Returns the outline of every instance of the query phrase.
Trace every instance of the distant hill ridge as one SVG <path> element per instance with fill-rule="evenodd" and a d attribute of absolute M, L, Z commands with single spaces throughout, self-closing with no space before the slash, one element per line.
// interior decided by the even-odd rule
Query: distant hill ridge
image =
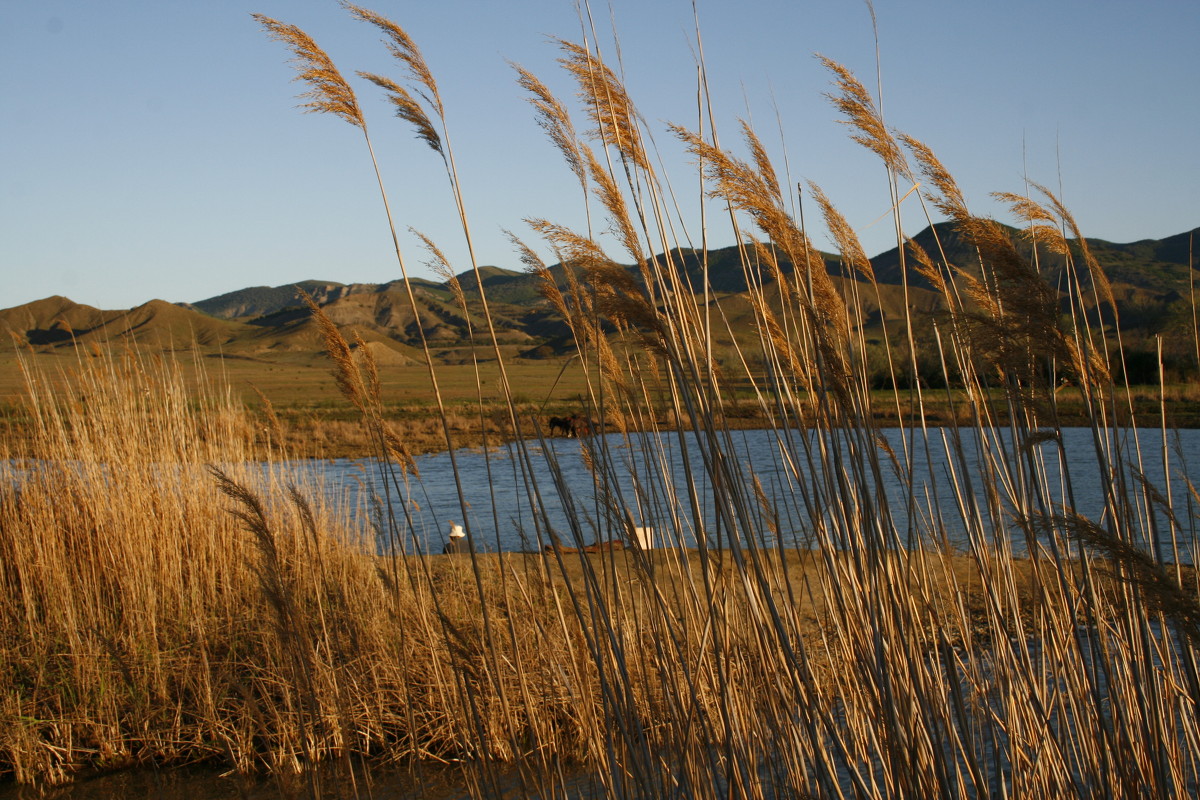
<path fill-rule="evenodd" d="M 1124 244 L 1088 237 L 1088 246 L 1105 269 L 1111 281 L 1157 292 L 1177 291 L 1187 284 L 1188 238 L 1200 234 L 1199 228 L 1159 240 L 1146 239 Z M 357 283 L 347 284 L 331 281 L 308 280 L 274 287 L 259 286 L 235 291 L 186 305 L 215 317 L 230 319 L 259 317 L 302 305 L 301 289 L 323 306 L 353 294 L 385 292 L 402 288 L 399 280 L 383 284 Z M 528 273 L 491 266 L 480 267 L 480 278 L 489 299 L 507 303 L 522 304 L 538 302 L 537 279 Z M 950 223 L 946 221 L 926 228 L 911 238 L 933 256 L 941 247 L 952 264 L 969 267 L 974 252 Z M 736 246 L 710 250 L 708 254 L 709 289 L 720 292 L 741 292 L 747 289 Z M 901 284 L 899 250 L 893 247 L 871 259 L 878 283 Z M 701 250 L 675 250 L 696 291 L 702 289 Z M 416 287 L 442 294 L 448 290 L 446 284 L 418 278 L 411 281 Z M 478 284 L 474 270 L 456 276 L 465 291 L 477 291 Z M 840 274 L 838 256 L 824 252 L 830 273 Z M 785 261 L 782 265 L 785 273 L 790 273 L 793 266 Z M 1016 235 L 1020 247 L 1028 252 L 1029 247 Z M 561 275 L 561 264 L 551 269 Z"/>
<path fill-rule="evenodd" d="M 345 284 L 331 281 L 305 280 L 295 283 L 272 287 L 265 286 L 249 287 L 185 305 L 212 316 L 227 319 L 255 317 L 271 314 L 286 308 L 304 305 L 302 292 L 310 296 L 320 305 L 326 305 L 350 294 L 378 291 L 393 284 Z M 436 286 L 432 281 L 420 281 Z"/>
<path fill-rule="evenodd" d="M 415 312 L 402 281 L 379 284 L 309 280 L 273 287 L 250 287 L 189 304 L 170 304 L 156 299 L 129 310 L 100 310 L 56 296 L 0 311 L 0 328 L 32 347 L 54 348 L 92 341 L 100 343 L 123 339 L 170 349 L 213 348 L 230 355 L 322 351 L 322 336 L 304 305 L 304 293 L 313 298 L 348 337 L 359 336 L 391 364 L 417 357 L 422 332 L 440 360 L 452 362 L 469 357 L 472 333 L 480 343 L 488 322 L 478 316 L 477 303 L 465 314 L 446 283 L 414 278 Z M 1088 247 L 1106 271 L 1122 312 L 1122 322 L 1142 327 L 1148 336 L 1191 314 L 1188 296 L 1191 274 L 1187 263 L 1191 239 L 1200 229 L 1159 240 L 1141 240 L 1126 245 L 1088 238 Z M 509 355 L 542 356 L 566 352 L 572 346 L 569 331 L 540 295 L 538 278 L 530 273 L 490 266 L 458 275 L 457 280 L 469 299 L 484 285 L 497 337 Z M 734 325 L 752 329 L 752 310 L 738 298 L 747 288 L 737 246 L 708 251 L 676 250 L 671 255 L 694 291 L 709 290 Z M 868 314 L 903 312 L 901 256 L 895 247 L 871 259 L 879 290 L 868 287 L 859 290 Z M 952 265 L 970 270 L 975 250 L 946 222 L 921 231 L 912 239 L 935 257 L 941 251 Z M 918 311 L 933 310 L 939 301 L 910 269 L 910 306 Z M 1062 259 L 1043 255 L 1038 263 L 1045 278 L 1054 286 L 1063 267 Z M 836 255 L 823 254 L 830 274 L 849 281 Z M 565 280 L 563 264 L 550 267 L 561 285 Z M 1015 234 L 1018 249 L 1031 247 Z M 794 270 L 786 261 L 780 267 L 786 275 Z"/>

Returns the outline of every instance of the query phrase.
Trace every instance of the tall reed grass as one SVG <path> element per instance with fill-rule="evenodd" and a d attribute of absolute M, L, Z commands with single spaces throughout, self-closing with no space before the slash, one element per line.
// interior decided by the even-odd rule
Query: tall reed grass
<path fill-rule="evenodd" d="M 241 768 L 298 769 L 320 759 L 365 755 L 409 762 L 461 759 L 466 789 L 484 797 L 515 780 L 548 796 L 573 796 L 583 774 L 596 795 L 620 797 L 1172 797 L 1200 791 L 1196 495 L 1145 479 L 1151 458 L 1169 475 L 1188 476 L 1163 415 L 1138 420 L 1116 380 L 1121 329 L 1111 290 L 1069 212 L 1047 188 L 1002 196 L 1037 247 L 1030 262 L 998 223 L 973 214 L 951 174 L 924 143 L 889 128 L 872 93 L 845 67 L 828 59 L 832 101 L 858 141 L 882 160 L 908 282 L 919 276 L 941 294 L 942 311 L 930 321 L 911 311 L 884 324 L 893 390 L 884 402 L 872 387 L 866 290 L 875 276 L 855 233 L 818 185 L 793 196 L 751 125 L 740 123 L 745 157 L 717 145 L 712 132 L 670 129 L 701 166 L 707 194 L 725 203 L 740 243 L 758 343 L 739 347 L 719 307 L 682 269 L 670 185 L 648 152 L 641 115 L 594 40 L 557 43 L 593 133 L 579 136 L 568 106 L 526 69 L 516 70 L 542 125 L 579 180 L 595 224 L 615 233 L 622 253 L 608 255 L 593 234 L 540 219 L 528 221 L 566 271 L 559 281 L 534 246 L 515 240 L 518 254 L 572 329 L 590 390 L 588 414 L 610 435 L 580 439 L 592 485 L 570 485 L 504 379 L 509 449 L 541 553 L 488 555 L 475 527 L 496 509 L 458 485 L 470 556 L 428 556 L 401 502 L 381 497 L 383 554 L 313 495 L 239 468 L 247 452 L 238 409 L 207 394 L 190 402 L 169 369 L 130 359 L 87 361 L 74 394 L 45 398 L 30 375 L 30 410 L 42 434 L 36 470 L 9 478 L 2 508 L 3 699 L 0 754 L 18 780 L 66 780 L 77 765 L 210 757 Z M 437 84 L 415 43 L 390 19 L 347 5 L 382 34 L 402 77 L 366 76 L 445 163 L 464 237 L 471 239 Z M 361 412 L 385 479 L 400 488 L 422 478 L 385 416 L 377 367 L 325 324 L 337 382 Z M 336 114 L 371 140 L 354 89 L 301 29 L 261 16 L 259 20 L 295 57 L 312 111 Z M 1079 512 L 1057 404 L 1067 391 L 1087 410 L 1088 459 L 1103 490 L 1103 512 L 1089 519 Z M 772 450 L 741 461 L 727 419 L 732 385 L 748 385 L 769 422 Z M 921 222 L 950 218 L 978 256 L 957 264 L 906 239 L 901 212 L 916 206 Z M 814 203 L 840 250 L 845 275 L 831 276 L 807 233 L 802 203 Z M 953 390 L 936 390 L 963 425 L 936 429 L 923 421 L 932 390 L 918 378 L 931 362 Z M 882 401 L 904 425 L 900 448 L 888 447 L 875 420 Z M 427 350 L 427 375 L 448 450 L 456 446 Z M 680 427 L 657 435 L 655 409 L 666 403 Z M 1065 292 L 1045 281 L 1042 259 L 1062 265 Z M 669 467 L 677 450 L 695 458 L 683 481 Z M 765 484 L 756 466 L 782 464 L 786 478 Z M 578 553 L 593 540 L 623 542 L 625 549 Z M 636 547 L 639 527 L 654 528 L 657 549 Z M 478 295 L 457 294 L 488 318 L 482 280 Z M 895 475 L 906 489 L 899 503 L 881 489 Z M 567 510 L 564 528 L 546 510 L 552 498 Z"/>

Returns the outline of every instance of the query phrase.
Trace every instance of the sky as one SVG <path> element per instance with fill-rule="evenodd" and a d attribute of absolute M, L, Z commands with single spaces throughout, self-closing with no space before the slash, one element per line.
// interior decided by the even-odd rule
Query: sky
<path fill-rule="evenodd" d="M 59 294 L 102 309 L 126 309 L 153 299 L 190 303 L 250 286 L 274 286 L 310 279 L 349 283 L 389 281 L 401 275 L 367 147 L 360 130 L 330 115 L 301 113 L 286 49 L 266 36 L 250 14 L 261 13 L 301 27 L 327 51 L 358 92 L 400 236 L 400 248 L 410 276 L 433 277 L 413 228 L 439 244 L 457 273 L 472 267 L 442 161 L 390 112 L 378 89 L 352 76 L 359 70 L 403 77 L 373 28 L 353 19 L 333 0 L 0 0 L 0 309 Z M 811 180 L 825 191 L 874 255 L 894 245 L 887 176 L 876 157 L 855 143 L 824 94 L 832 87 L 818 53 L 849 67 L 880 99 L 887 124 L 928 144 L 957 179 L 973 211 L 1013 222 L 990 192 L 1025 192 L 1030 179 L 1058 191 L 1087 236 L 1121 243 L 1173 235 L 1200 226 L 1200 4 L 1194 0 L 874 0 L 879 59 L 870 8 L 861 0 L 695 0 L 695 11 L 720 144 L 743 158 L 738 119 L 750 120 L 788 184 Z M 586 232 L 585 204 L 576 181 L 537 124 L 509 62 L 530 69 L 571 106 L 577 128 L 587 129 L 569 77 L 558 67 L 555 37 L 580 42 L 584 32 L 574 0 L 378 0 L 361 4 L 396 21 L 418 43 L 440 86 L 478 264 L 521 269 L 507 231 L 554 260 L 525 220 L 540 217 Z M 620 67 L 678 201 L 681 245 L 703 241 L 696 169 L 666 125 L 697 126 L 697 35 L 691 0 L 593 0 L 592 13 L 602 55 Z M 704 232 L 711 247 L 734 244 L 734 233 L 710 202 Z M 915 234 L 928 223 L 914 194 L 899 207 L 905 233 Z M 822 249 L 836 249 L 806 205 L 809 234 Z M 615 260 L 629 261 L 609 236 L 598 236 Z"/>

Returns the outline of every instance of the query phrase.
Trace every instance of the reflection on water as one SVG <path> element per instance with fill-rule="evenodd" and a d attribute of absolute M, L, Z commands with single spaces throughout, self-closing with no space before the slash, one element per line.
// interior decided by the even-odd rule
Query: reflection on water
<path fill-rule="evenodd" d="M 39 790 L 33 787 L 0 787 L 0 800 L 130 800 L 134 798 L 152 798 L 166 800 L 342 800 L 356 796 L 381 800 L 456 800 L 467 797 L 460 770 L 425 768 L 417 774 L 408 771 L 374 768 L 369 772 L 357 770 L 352 779 L 342 770 L 330 767 L 319 770 L 317 775 L 276 777 L 227 775 L 205 766 L 191 766 L 187 768 L 163 769 L 132 769 L 78 781 L 61 788 Z"/>
<path fill-rule="evenodd" d="M 59 788 L 41 788 L 0 784 L 0 800 L 131 800 L 135 798 L 153 798 L 157 800 L 346 800 L 353 798 L 380 800 L 464 800 L 471 796 L 467 788 L 467 778 L 458 766 L 423 765 L 413 770 L 397 767 L 373 766 L 368 769 L 356 767 L 352 777 L 340 765 L 325 765 L 309 775 L 287 775 L 279 777 L 229 775 L 212 767 L 200 765 L 165 769 L 139 768 L 79 780 Z M 487 796 L 502 800 L 535 800 L 539 791 L 523 787 L 515 774 L 495 776 Z M 601 796 L 599 789 L 585 777 L 567 779 L 566 792 L 570 797 L 589 798 Z M 555 794 L 561 795 L 562 785 Z"/>

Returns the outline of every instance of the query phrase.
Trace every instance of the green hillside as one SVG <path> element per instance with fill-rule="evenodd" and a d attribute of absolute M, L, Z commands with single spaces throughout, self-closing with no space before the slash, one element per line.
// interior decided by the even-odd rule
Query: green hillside
<path fill-rule="evenodd" d="M 569 329 L 541 294 L 540 278 L 528 272 L 489 266 L 457 276 L 467 303 L 465 311 L 447 284 L 418 278 L 411 282 L 415 310 L 403 281 L 372 284 L 311 280 L 275 287 L 251 287 L 189 304 L 174 305 L 154 300 L 128 311 L 102 311 L 55 296 L 0 312 L 0 327 L 25 345 L 43 349 L 128 340 L 170 349 L 194 346 L 262 358 L 281 353 L 320 353 L 324 343 L 303 298 L 307 293 L 350 340 L 358 336 L 392 360 L 418 360 L 423 337 L 436 359 L 455 364 L 469 358 L 492 358 L 489 328 L 479 293 L 482 286 L 497 341 L 507 352 L 532 358 L 568 355 L 575 347 Z M 1196 230 L 1161 239 L 1121 244 L 1090 238 L 1086 244 L 1110 280 L 1132 364 L 1156 347 L 1157 337 L 1164 334 L 1167 362 L 1175 371 L 1195 369 L 1189 356 L 1193 338 L 1192 274 L 1187 262 Z M 752 307 L 740 299 L 751 280 L 770 289 L 771 273 L 761 266 L 742 267 L 742 248 L 728 247 L 709 250 L 679 249 L 657 256 L 658 269 L 674 269 L 680 284 L 721 310 L 717 344 L 752 343 L 757 335 Z M 903 316 L 905 295 L 900 253 L 895 247 L 872 258 L 876 286 L 852 285 L 836 254 L 823 253 L 825 266 L 845 296 L 859 297 L 862 324 L 883 348 L 881 318 Z M 954 273 L 978 274 L 976 250 L 947 222 L 919 232 L 912 240 Z M 939 312 L 942 304 L 925 279 L 914 272 L 909 264 L 907 298 L 918 322 Z M 1052 287 L 1066 287 L 1064 257 L 1039 251 L 1036 262 L 1042 278 Z M 578 268 L 558 263 L 549 269 L 559 287 L 566 291 L 568 268 L 585 280 Z M 1034 246 L 1011 227 L 1008 231 L 1018 250 L 1033 263 Z M 1111 309 L 1095 317 L 1099 324 L 1111 323 Z M 781 257 L 782 274 L 793 275 L 794 267 Z M 628 264 L 623 268 L 636 278 L 641 270 Z"/>

